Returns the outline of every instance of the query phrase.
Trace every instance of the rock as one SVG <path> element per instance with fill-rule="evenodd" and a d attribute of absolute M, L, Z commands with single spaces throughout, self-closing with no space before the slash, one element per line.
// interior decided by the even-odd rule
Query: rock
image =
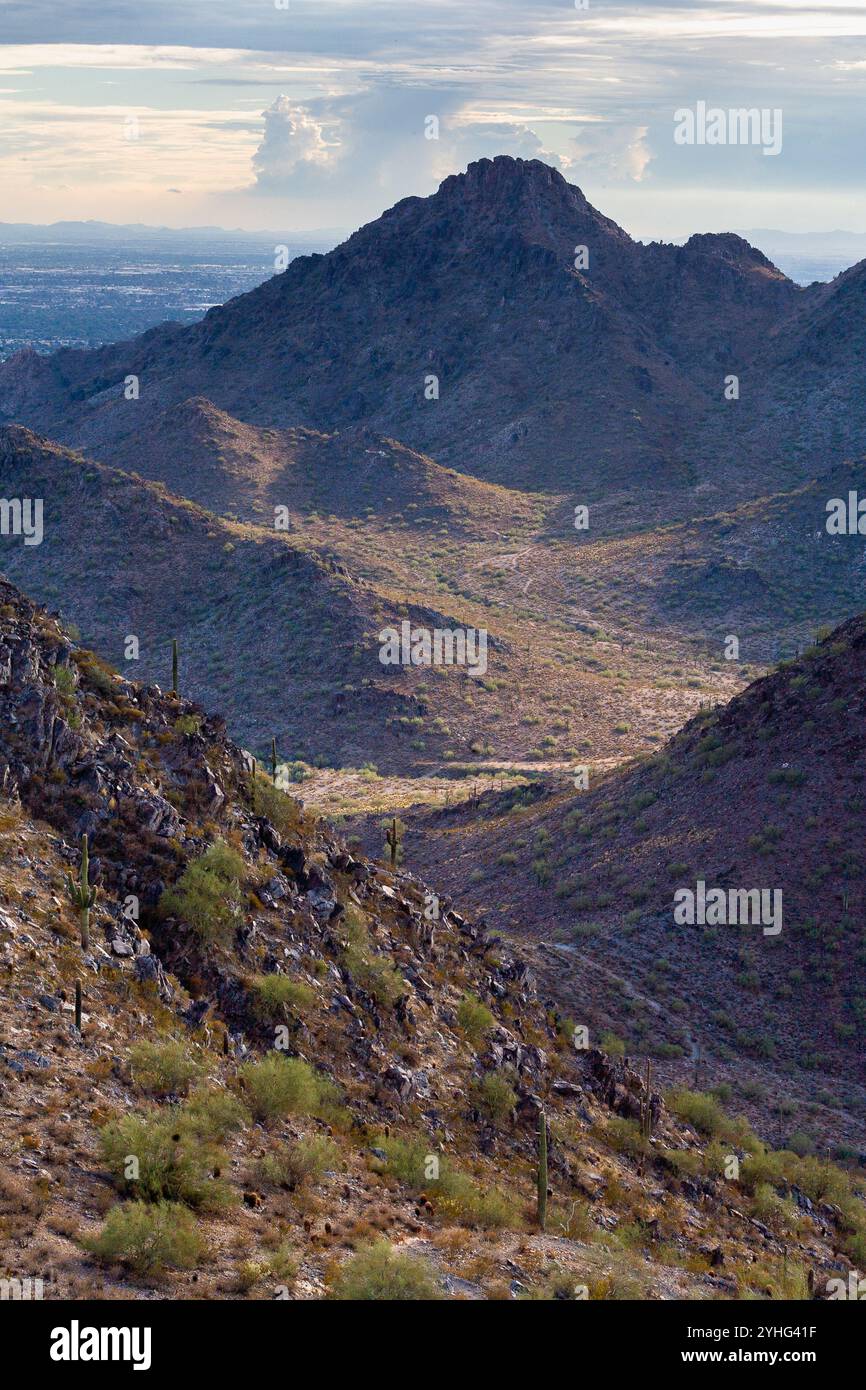
<path fill-rule="evenodd" d="M 122 938 L 118 937 L 112 940 L 111 947 L 114 953 L 119 956 L 126 957 L 130 957 L 134 955 L 134 950 L 131 944 Z"/>

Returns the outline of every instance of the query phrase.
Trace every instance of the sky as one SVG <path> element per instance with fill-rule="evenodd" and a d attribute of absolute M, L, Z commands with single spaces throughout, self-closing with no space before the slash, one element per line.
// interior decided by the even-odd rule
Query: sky
<path fill-rule="evenodd" d="M 768 226 L 792 232 L 866 229 L 866 102 L 866 0 L 678 0 L 188 0 L 0 0 L 0 221 L 48 222 L 69 219 L 294 230 L 355 229 L 406 195 L 425 195 L 476 158 L 503 153 L 545 159 L 635 236 L 673 239 L 698 231 Z M 740 106 L 781 113 L 781 149 L 769 157 L 759 144 L 677 144 L 675 113 L 701 103 L 727 111 Z"/>

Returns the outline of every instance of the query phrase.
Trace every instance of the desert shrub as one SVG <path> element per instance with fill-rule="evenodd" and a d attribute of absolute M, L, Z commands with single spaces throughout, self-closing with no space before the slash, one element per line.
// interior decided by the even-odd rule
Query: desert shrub
<path fill-rule="evenodd" d="M 188 714 L 179 717 L 175 722 L 174 727 L 174 731 L 177 736 L 190 736 L 200 732 L 201 724 L 201 716 L 192 714 Z"/>
<path fill-rule="evenodd" d="M 200 1072 L 200 1064 L 180 1042 L 172 1041 L 157 1043 L 142 1040 L 130 1049 L 130 1062 L 134 1080 L 141 1089 L 160 1096 L 185 1093 L 192 1081 Z"/>
<path fill-rule="evenodd" d="M 619 1037 L 610 1031 L 606 1031 L 601 1034 L 599 1042 L 600 1048 L 610 1056 L 624 1056 L 626 1050 L 624 1041 Z"/>
<path fill-rule="evenodd" d="M 359 912 L 347 914 L 346 928 L 347 946 L 343 953 L 342 962 L 350 977 L 357 986 L 372 996 L 379 1005 L 392 1006 L 407 992 L 403 977 L 390 961 L 375 954 L 372 949 L 365 920 Z"/>
<path fill-rule="evenodd" d="M 438 1165 L 441 1161 L 439 1155 L 432 1152 L 430 1142 L 422 1139 L 403 1139 L 396 1136 L 378 1136 L 374 1139 L 372 1147 L 385 1155 L 384 1159 L 374 1159 L 373 1166 L 394 1175 L 404 1185 L 417 1192 L 423 1190 L 427 1181 L 428 1159 L 435 1159 Z"/>
<path fill-rule="evenodd" d="M 243 1128 L 250 1123 L 250 1113 L 233 1092 L 214 1088 L 203 1087 L 194 1091 L 186 1103 L 183 1110 L 184 1124 L 188 1131 L 207 1141 L 216 1142 L 222 1141 L 235 1131 Z"/>
<path fill-rule="evenodd" d="M 176 884 L 162 893 L 159 910 L 166 916 L 177 916 L 187 923 L 205 942 L 226 942 L 238 919 L 241 903 L 241 886 L 245 873 L 243 857 L 221 841 L 216 841 L 202 856 L 188 865 Z"/>
<path fill-rule="evenodd" d="M 760 1146 L 743 1116 L 731 1117 L 725 1114 L 715 1097 L 706 1093 L 684 1089 L 677 1089 L 669 1092 L 666 1098 L 669 1108 L 680 1118 L 701 1132 L 713 1138 L 722 1138 L 752 1150 Z"/>
<path fill-rule="evenodd" d="M 109 1212 L 102 1230 L 94 1237 L 82 1243 L 99 1260 L 123 1262 L 138 1273 L 152 1273 L 167 1266 L 184 1269 L 193 1267 L 200 1259 L 204 1246 L 193 1217 L 184 1207 L 176 1203 L 164 1201 L 153 1203 L 135 1201 L 113 1207 Z"/>
<path fill-rule="evenodd" d="M 622 1117 L 612 1117 L 607 1122 L 605 1129 L 605 1136 L 613 1149 L 632 1157 L 637 1157 L 647 1152 L 649 1147 L 648 1141 L 641 1132 L 640 1126 L 636 1121 Z"/>
<path fill-rule="evenodd" d="M 458 1005 L 456 1013 L 458 1026 L 470 1043 L 477 1047 L 494 1025 L 495 1021 L 493 1014 L 473 993 L 466 992 Z"/>
<path fill-rule="evenodd" d="M 781 1232 L 790 1232 L 796 1229 L 799 1220 L 796 1206 L 778 1195 L 769 1183 L 760 1183 L 756 1186 L 752 1204 L 753 1216 L 774 1230 Z"/>
<path fill-rule="evenodd" d="M 239 1074 L 244 1097 L 257 1120 L 269 1121 L 289 1114 L 304 1115 L 320 1115 L 335 1103 L 337 1094 L 335 1085 L 302 1059 L 286 1057 L 275 1052 L 259 1061 L 246 1062 L 240 1069 Z"/>
<path fill-rule="evenodd" d="M 239 1268 L 237 1278 L 237 1286 L 240 1291 L 246 1291 L 265 1280 L 275 1280 L 285 1286 L 290 1287 L 296 1279 L 299 1267 L 297 1257 L 288 1245 L 284 1243 L 268 1256 L 244 1261 Z"/>
<path fill-rule="evenodd" d="M 338 1168 L 340 1164 L 340 1152 L 338 1146 L 330 1139 L 324 1136 L 315 1135 L 300 1140 L 289 1148 L 278 1153 L 267 1155 L 261 1162 L 261 1172 L 264 1180 L 292 1190 L 321 1179 L 326 1171 Z"/>
<path fill-rule="evenodd" d="M 521 1224 L 518 1205 L 512 1197 L 498 1188 L 484 1188 L 468 1176 L 445 1165 L 440 1167 L 440 1177 L 427 1183 L 427 1191 L 433 1202 L 436 1211 L 444 1217 L 456 1220 L 465 1225 L 484 1229 L 515 1228 Z"/>
<path fill-rule="evenodd" d="M 282 836 L 299 829 L 301 814 L 298 803 L 272 782 L 268 777 L 257 771 L 255 782 L 255 806 L 257 814 L 266 817 Z M 303 777 L 294 777 L 293 780 L 303 781 Z"/>
<path fill-rule="evenodd" d="M 74 696 L 76 688 L 74 673 L 70 667 L 63 665 L 55 665 L 53 672 L 54 685 L 59 695 L 67 701 Z"/>
<path fill-rule="evenodd" d="M 760 1152 L 747 1156 L 741 1165 L 739 1182 L 750 1192 L 755 1192 L 759 1186 L 780 1184 L 785 1180 L 786 1168 L 784 1153 L 761 1149 Z"/>
<path fill-rule="evenodd" d="M 484 1075 L 473 1083 L 471 1090 L 472 1101 L 480 1113 L 495 1124 L 503 1124 L 512 1112 L 517 1102 L 517 1096 L 505 1077 L 499 1072 L 491 1072 Z"/>
<path fill-rule="evenodd" d="M 794 1180 L 813 1202 L 827 1202 L 840 1205 L 850 1196 L 850 1179 L 848 1174 L 831 1163 L 808 1155 L 799 1160 Z"/>
<path fill-rule="evenodd" d="M 445 1156 L 431 1151 L 430 1143 L 422 1139 L 405 1139 L 390 1136 L 376 1138 L 373 1147 L 385 1153 L 385 1159 L 374 1161 L 373 1166 L 393 1175 L 413 1193 L 424 1192 L 431 1200 L 437 1213 L 465 1225 L 485 1228 L 516 1227 L 520 1224 L 518 1204 L 508 1195 L 497 1188 L 484 1188 L 469 1176 L 454 1169 Z"/>
<path fill-rule="evenodd" d="M 435 1272 L 427 1262 L 420 1258 L 397 1250 L 386 1240 L 381 1240 L 352 1256 L 345 1262 L 332 1282 L 329 1295 L 333 1299 L 343 1301 L 431 1301 L 441 1299 L 443 1295 L 436 1281 Z"/>
<path fill-rule="evenodd" d="M 265 1018 L 273 1018 L 282 1016 L 284 1008 L 293 1013 L 301 1014 L 312 1006 L 315 1000 L 315 992 L 307 983 L 290 979 L 285 975 L 273 973 L 258 976 L 250 983 L 254 993 L 256 1013 Z"/>
<path fill-rule="evenodd" d="M 679 1176 L 698 1176 L 703 1171 L 703 1162 L 701 1152 L 694 1150 L 684 1150 L 663 1148 L 659 1151 L 661 1159 Z"/>
<path fill-rule="evenodd" d="M 82 679 L 104 696 L 113 697 L 117 691 L 117 687 L 111 667 L 93 652 L 86 649 L 79 649 L 73 653 L 73 659 L 78 666 Z"/>
<path fill-rule="evenodd" d="M 180 1108 L 172 1107 L 166 1112 L 128 1114 L 104 1126 L 99 1133 L 104 1159 L 119 1192 L 150 1202 L 170 1201 L 210 1210 L 228 1205 L 232 1198 L 231 1190 L 215 1175 L 226 1165 L 225 1155 L 188 1125 Z"/>

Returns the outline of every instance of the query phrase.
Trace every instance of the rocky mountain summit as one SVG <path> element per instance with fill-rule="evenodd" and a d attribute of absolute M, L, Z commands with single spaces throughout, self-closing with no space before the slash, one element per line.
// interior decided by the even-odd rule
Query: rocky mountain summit
<path fill-rule="evenodd" d="M 828 1276 L 862 1255 L 860 1180 L 830 1165 L 770 1151 L 708 1097 L 657 1094 L 651 1077 L 589 1045 L 553 1006 L 540 1002 L 521 956 L 406 870 L 348 851 L 328 826 L 306 813 L 226 735 L 222 721 L 171 692 L 126 681 L 71 638 L 49 614 L 5 582 L 0 588 L 0 1032 L 2 1260 L 8 1273 L 43 1278 L 47 1296 L 592 1298 L 820 1294 Z M 737 1180 L 724 1175 L 727 1151 L 737 1157 Z"/>
<path fill-rule="evenodd" d="M 637 243 L 542 161 L 499 157 L 474 163 L 428 198 L 406 198 L 326 255 L 306 255 L 253 291 L 211 310 L 194 326 L 163 325 L 130 342 L 43 358 L 24 352 L 0 365 L 0 413 L 112 463 L 111 449 L 144 438 L 158 415 L 201 395 L 248 425 L 333 432 L 360 423 L 462 472 L 522 489 L 574 489 L 588 500 L 625 488 L 690 495 L 696 487 L 714 492 L 719 502 L 753 497 L 798 481 L 864 446 L 864 417 L 859 386 L 861 266 L 827 286 L 798 287 L 734 234 L 696 235 L 683 246 Z M 729 377 L 739 382 L 736 398 L 725 394 Z"/>

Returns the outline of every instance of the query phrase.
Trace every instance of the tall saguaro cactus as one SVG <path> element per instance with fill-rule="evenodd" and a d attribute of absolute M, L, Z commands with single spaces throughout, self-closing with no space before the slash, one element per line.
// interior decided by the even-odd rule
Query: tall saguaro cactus
<path fill-rule="evenodd" d="M 392 818 L 392 823 L 386 832 L 386 842 L 390 851 L 391 869 L 396 868 L 398 851 L 400 840 L 396 818 Z"/>
<path fill-rule="evenodd" d="M 547 1153 L 547 1125 L 545 1113 L 542 1109 L 539 1119 L 538 1147 L 537 1192 L 537 1216 L 539 1228 L 544 1231 L 546 1227 L 548 1176 Z"/>
<path fill-rule="evenodd" d="M 73 905 L 79 910 L 81 943 L 82 949 L 89 950 L 90 944 L 89 928 L 91 911 L 97 897 L 97 887 L 89 885 L 89 870 L 88 837 L 84 833 L 81 838 L 82 854 L 79 878 L 76 883 L 71 874 L 67 875 L 66 884 L 68 894 Z"/>
<path fill-rule="evenodd" d="M 640 1128 L 642 1137 L 647 1141 L 652 1137 L 653 1123 L 651 1088 L 652 1084 L 652 1062 L 647 1058 L 645 1071 L 644 1092 L 640 1102 Z"/>
<path fill-rule="evenodd" d="M 271 762 L 272 780 L 275 786 L 277 782 L 277 753 L 276 738 L 272 736 L 271 747 Z"/>
<path fill-rule="evenodd" d="M 179 694 L 178 653 L 178 642 L 176 638 L 172 640 L 172 690 L 176 696 Z"/>

